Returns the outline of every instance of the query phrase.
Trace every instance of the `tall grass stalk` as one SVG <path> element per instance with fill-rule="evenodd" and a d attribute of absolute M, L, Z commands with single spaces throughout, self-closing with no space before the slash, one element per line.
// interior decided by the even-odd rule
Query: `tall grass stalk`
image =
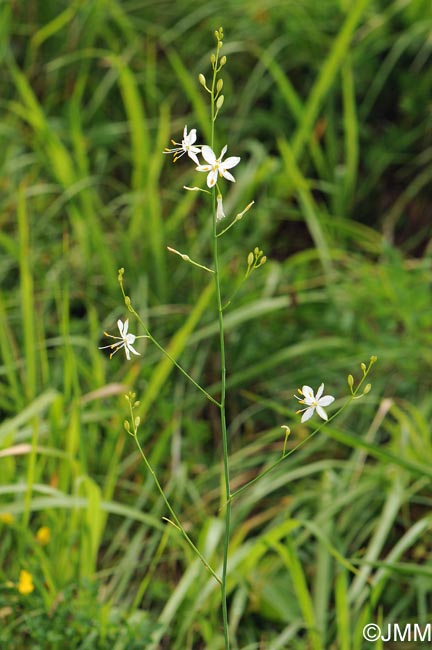
<path fill-rule="evenodd" d="M 228 446 L 225 402 L 226 398 L 226 368 L 224 322 L 223 307 L 220 280 L 217 225 L 216 204 L 216 197 L 217 185 L 212 188 L 213 249 L 214 277 L 216 291 L 219 331 L 221 386 L 219 410 L 222 436 L 223 466 L 223 480 L 225 495 L 225 527 L 223 549 L 221 593 L 223 624 L 226 650 L 230 648 L 227 602 L 227 572 L 231 519 L 231 499 Z M 220 45 L 222 45 L 222 41 L 218 39 L 218 45 L 215 56 L 216 60 L 213 67 L 213 76 L 211 88 L 211 147 L 213 151 L 215 136 L 214 129 L 217 115 L 216 100 L 216 88 Z"/>

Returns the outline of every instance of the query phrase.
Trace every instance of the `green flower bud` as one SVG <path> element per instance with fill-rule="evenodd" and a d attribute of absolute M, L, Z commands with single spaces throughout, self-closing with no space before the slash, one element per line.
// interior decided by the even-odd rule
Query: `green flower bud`
<path fill-rule="evenodd" d="M 248 255 L 247 262 L 249 267 L 252 266 L 252 265 L 254 261 L 254 256 L 252 252 L 251 251 Z"/>
<path fill-rule="evenodd" d="M 347 378 L 348 386 L 349 384 L 350 389 L 352 389 L 354 382 L 354 380 L 353 375 L 349 374 Z"/>
<path fill-rule="evenodd" d="M 224 95 L 220 95 L 217 100 L 216 103 L 216 107 L 218 111 L 220 110 L 224 102 Z"/>
<path fill-rule="evenodd" d="M 219 78 L 221 79 L 218 79 L 216 88 L 218 93 L 221 92 L 221 91 L 223 87 L 223 79 Z"/>
<path fill-rule="evenodd" d="M 372 387 L 372 386 L 369 382 L 365 387 L 363 391 L 363 395 L 365 395 L 369 393 Z"/>
<path fill-rule="evenodd" d="M 201 72 L 198 76 L 199 83 L 203 86 L 205 87 L 206 85 L 206 81 L 205 77 Z"/>

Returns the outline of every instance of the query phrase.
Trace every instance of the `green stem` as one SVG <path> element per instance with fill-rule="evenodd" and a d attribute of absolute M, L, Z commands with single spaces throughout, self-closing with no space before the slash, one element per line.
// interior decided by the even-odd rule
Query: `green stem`
<path fill-rule="evenodd" d="M 228 453 L 228 442 L 227 435 L 225 402 L 226 392 L 226 373 L 225 350 L 223 308 L 222 304 L 220 287 L 218 263 L 218 242 L 216 234 L 216 218 L 214 214 L 214 253 L 215 275 L 219 327 L 221 378 L 220 415 L 222 436 L 224 481 L 226 505 L 225 508 L 225 528 L 223 554 L 222 574 L 221 595 L 225 642 L 226 650 L 230 648 L 229 636 L 226 585 L 227 577 L 227 569 L 231 519 L 231 498 Z"/>
<path fill-rule="evenodd" d="M 225 400 L 226 396 L 226 365 L 223 309 L 221 293 L 218 251 L 218 242 L 216 212 L 216 187 L 212 189 L 213 242 L 213 260 L 218 316 L 221 372 L 220 417 L 222 437 L 223 457 L 223 473 L 225 497 L 225 527 L 223 547 L 221 586 L 221 596 L 225 649 L 230 650 L 228 611 L 227 606 L 227 572 L 231 519 L 231 500 L 227 434 Z M 211 147 L 214 151 L 214 125 L 216 117 L 215 106 L 215 96 L 218 68 L 219 42 L 216 51 L 216 58 L 213 68 L 213 77 L 211 91 Z"/>
<path fill-rule="evenodd" d="M 214 578 L 221 584 L 221 580 L 214 570 L 207 561 L 189 537 L 175 513 L 156 475 L 141 446 L 137 436 L 137 428 L 135 424 L 132 406 L 130 405 L 133 433 L 130 432 L 134 439 L 138 449 L 147 469 L 151 475 L 159 492 L 172 519 L 173 520 L 165 519 L 170 523 L 176 527 L 182 534 L 188 544 Z"/>
<path fill-rule="evenodd" d="M 119 282 L 125 303 L 128 309 L 138 320 L 146 332 L 145 336 L 149 338 L 151 341 L 177 368 L 200 392 L 204 394 L 207 399 L 220 408 L 221 405 L 219 401 L 215 400 L 206 390 L 191 377 L 187 372 L 169 353 L 151 334 L 143 320 L 133 307 L 129 297 L 125 294 L 122 277 L 123 273 L 123 268 L 119 274 Z"/>
<path fill-rule="evenodd" d="M 285 451 L 286 442 L 286 438 L 285 436 L 284 450 L 280 458 L 267 468 L 230 495 L 231 502 L 236 497 L 237 497 L 262 478 L 271 472 L 289 456 L 295 452 L 318 433 L 325 425 L 333 420 L 350 404 L 355 400 L 360 398 L 363 395 L 358 396 L 360 389 L 365 381 L 376 358 L 373 357 L 363 375 L 356 388 L 348 399 L 337 411 L 318 427 L 308 436 L 296 445 L 288 452 Z"/>

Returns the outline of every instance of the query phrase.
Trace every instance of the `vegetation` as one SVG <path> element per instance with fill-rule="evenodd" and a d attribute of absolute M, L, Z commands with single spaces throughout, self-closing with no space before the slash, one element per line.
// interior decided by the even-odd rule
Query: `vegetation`
<path fill-rule="evenodd" d="M 236 297 L 226 313 L 227 411 L 233 490 L 237 490 L 280 458 L 284 441 L 283 424 L 290 425 L 289 450 L 309 436 L 310 422 L 301 425 L 294 394 L 299 386 L 324 383 L 339 409 L 348 395 L 347 376 L 362 379 L 360 364 L 376 354 L 369 392 L 233 501 L 231 546 L 227 589 L 232 648 L 246 650 L 383 648 L 383 640 L 365 641 L 362 631 L 365 624 L 427 624 L 431 608 L 432 324 L 431 131 L 430 84 L 432 9 L 429 0 L 234 1 L 60 0 L 0 0 L 1 101 L 0 118 L 0 649 L 218 650 L 224 647 L 218 586 L 177 530 L 166 522 L 167 509 L 123 424 L 130 411 L 124 396 L 133 389 L 139 399 L 139 440 L 189 536 L 212 565 L 219 561 L 224 531 L 220 478 L 221 437 L 217 411 L 149 340 L 136 341 L 141 355 L 127 362 L 121 352 L 108 360 L 103 333 L 128 316 L 117 280 L 118 268 L 125 267 L 125 291 L 154 336 L 211 395 L 218 394 L 220 377 L 214 290 L 211 278 L 168 252 L 171 245 L 208 265 L 212 261 L 208 206 L 199 192 L 178 192 L 179 186 L 191 184 L 190 168 L 162 154 L 172 138 L 180 139 L 185 123 L 209 138 L 208 103 L 196 76 L 208 70 L 213 31 L 223 24 L 228 64 L 223 72 L 225 102 L 218 119 L 221 142 L 243 159 L 223 206 L 229 215 L 253 200 L 254 206 L 220 244 L 222 292 Z M 243 284 L 249 251 L 263 250 L 268 262 Z M 144 334 L 135 320 L 133 332 Z"/>

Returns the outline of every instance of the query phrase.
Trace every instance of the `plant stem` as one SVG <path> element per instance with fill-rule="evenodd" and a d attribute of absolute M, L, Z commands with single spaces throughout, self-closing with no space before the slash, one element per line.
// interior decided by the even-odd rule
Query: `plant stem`
<path fill-rule="evenodd" d="M 229 637 L 226 586 L 231 517 L 231 498 L 228 453 L 228 442 L 227 435 L 225 402 L 226 392 L 226 371 L 223 309 L 221 296 L 219 271 L 218 262 L 218 241 L 216 233 L 216 218 L 214 209 L 213 221 L 214 229 L 214 235 L 213 239 L 214 247 L 214 261 L 216 292 L 218 314 L 221 372 L 220 418 L 222 435 L 223 457 L 224 484 L 225 492 L 225 528 L 223 554 L 222 575 L 221 594 L 225 644 L 226 650 L 230 648 Z"/>
<path fill-rule="evenodd" d="M 218 249 L 218 243 L 216 209 L 216 185 L 212 190 L 213 243 L 213 260 L 218 316 L 221 372 L 220 417 L 222 437 L 223 457 L 223 477 L 225 496 L 225 526 L 223 550 L 221 585 L 221 596 L 225 649 L 230 650 L 228 613 L 227 604 L 227 572 L 231 519 L 231 500 L 227 434 L 225 401 L 226 395 L 226 370 L 224 324 L 222 299 L 221 294 Z M 215 97 L 219 55 L 219 41 L 216 50 L 216 59 L 213 66 L 213 75 L 211 91 L 211 147 L 214 151 L 214 125 L 216 117 L 216 104 Z"/>
<path fill-rule="evenodd" d="M 192 541 L 184 529 L 180 521 L 176 515 L 157 477 L 142 448 L 138 439 L 136 426 L 135 426 L 133 413 L 131 408 L 133 432 L 131 432 L 141 456 L 147 469 L 150 473 L 163 500 L 173 520 L 165 519 L 180 531 L 188 544 L 214 578 L 221 584 L 221 580 L 219 577 Z"/>
<path fill-rule="evenodd" d="M 145 323 L 141 317 L 132 306 L 130 298 L 126 295 L 123 284 L 123 268 L 119 274 L 119 283 L 125 303 L 128 309 L 137 319 L 144 329 L 146 333 L 145 335 L 172 363 L 200 392 L 204 394 L 207 399 L 219 407 L 221 403 L 216 400 L 197 382 L 190 375 L 151 334 Z"/>

